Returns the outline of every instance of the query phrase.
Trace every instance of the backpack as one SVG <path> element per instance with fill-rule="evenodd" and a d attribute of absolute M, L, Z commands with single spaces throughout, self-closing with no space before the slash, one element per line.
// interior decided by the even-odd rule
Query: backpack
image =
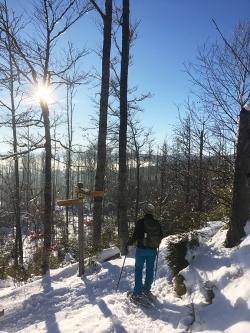
<path fill-rule="evenodd" d="M 144 237 L 143 244 L 145 247 L 152 248 L 158 248 L 162 239 L 161 227 L 160 226 L 159 222 L 153 219 L 153 217 L 147 217 L 145 218 L 144 219 Z"/>

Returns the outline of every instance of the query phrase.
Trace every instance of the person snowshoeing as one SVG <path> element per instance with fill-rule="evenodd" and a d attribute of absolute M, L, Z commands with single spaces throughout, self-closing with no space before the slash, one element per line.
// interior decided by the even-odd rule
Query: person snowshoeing
<path fill-rule="evenodd" d="M 137 302 L 143 301 L 144 297 L 153 298 L 151 291 L 151 286 L 153 282 L 154 276 L 154 271 L 155 261 L 157 254 L 157 250 L 163 237 L 162 229 L 159 221 L 154 218 L 155 208 L 151 203 L 145 204 L 143 209 L 145 214 L 144 217 L 136 222 L 135 228 L 132 236 L 127 243 L 127 247 L 134 244 L 136 241 L 135 268 L 135 282 L 133 292 L 131 295 L 131 300 Z M 142 280 L 144 264 L 146 263 L 146 274 L 144 284 Z"/>

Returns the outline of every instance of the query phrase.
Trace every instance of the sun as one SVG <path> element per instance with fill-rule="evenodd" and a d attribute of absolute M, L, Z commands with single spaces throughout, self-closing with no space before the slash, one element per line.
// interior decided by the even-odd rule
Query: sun
<path fill-rule="evenodd" d="M 53 95 L 51 89 L 48 85 L 41 82 L 40 82 L 33 88 L 33 92 L 34 98 L 38 103 L 45 103 L 49 104 L 53 102 Z"/>

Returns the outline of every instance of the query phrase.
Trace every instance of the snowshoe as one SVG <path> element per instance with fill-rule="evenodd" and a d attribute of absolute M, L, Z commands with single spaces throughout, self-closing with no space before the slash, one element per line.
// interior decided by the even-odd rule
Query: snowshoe
<path fill-rule="evenodd" d="M 151 291 L 147 290 L 143 290 L 143 291 L 142 293 L 145 298 L 151 302 L 153 302 L 157 300 L 157 298 Z"/>
<path fill-rule="evenodd" d="M 131 302 L 132 302 L 137 305 L 145 307 L 152 307 L 152 304 L 142 295 L 135 295 L 131 292 L 128 292 L 127 295 Z"/>

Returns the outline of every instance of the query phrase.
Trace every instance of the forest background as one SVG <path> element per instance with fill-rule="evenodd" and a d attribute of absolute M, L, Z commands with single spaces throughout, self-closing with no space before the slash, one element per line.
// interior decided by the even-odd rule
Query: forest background
<path fill-rule="evenodd" d="M 74 220 L 74 208 L 59 209 L 56 203 L 58 199 L 76 197 L 75 186 L 81 182 L 86 189 L 105 191 L 104 197 L 87 200 L 84 204 L 85 214 L 93 217 L 87 235 L 88 250 L 92 253 L 116 243 L 124 250 L 130 230 L 140 215 L 140 209 L 146 201 L 152 202 L 167 234 L 192 230 L 211 220 L 228 219 L 231 215 L 234 176 L 240 113 L 249 101 L 249 52 L 250 28 L 247 16 L 249 4 L 242 0 L 241 6 L 235 2 L 207 5 L 207 10 L 198 8 L 198 2 L 185 8 L 179 3 L 175 5 L 159 0 L 159 6 L 142 5 L 139 1 L 122 1 L 53 1 L 45 0 L 27 2 L 22 15 L 20 1 L 1 1 L 0 27 L 1 67 L 0 83 L 1 87 L 1 135 L 2 141 L 0 186 L 1 225 L 6 233 L 1 239 L 2 245 L 1 264 L 5 272 L 13 262 L 14 271 L 28 261 L 28 270 L 36 270 L 23 253 L 23 237 L 32 232 L 36 243 L 34 253 L 44 273 L 69 251 L 74 252 L 76 228 Z M 51 253 L 55 249 L 57 253 L 56 261 Z M 145 19 L 139 17 L 141 8 Z M 160 27 L 152 22 L 159 20 Z M 163 13 L 171 16 L 168 21 Z"/>

